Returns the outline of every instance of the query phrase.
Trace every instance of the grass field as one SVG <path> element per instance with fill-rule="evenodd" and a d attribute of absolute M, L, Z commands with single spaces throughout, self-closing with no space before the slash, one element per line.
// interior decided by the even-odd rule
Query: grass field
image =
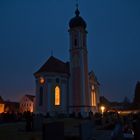
<path fill-rule="evenodd" d="M 25 123 L 13 123 L 9 124 L 4 124 L 0 125 L 0 140 L 41 140 L 41 132 L 27 132 L 23 131 L 25 130 Z"/>
<path fill-rule="evenodd" d="M 42 133 L 40 132 L 36 132 L 34 131 L 30 132 L 26 132 L 25 129 L 25 124 L 24 122 L 20 122 L 18 123 L 1 124 L 0 125 L 0 140 L 42 140 Z M 80 123 L 84 121 L 83 120 L 75 119 L 58 119 L 60 120 L 52 119 L 48 119 L 50 120 L 46 120 L 46 122 L 61 121 L 65 122 L 64 123 L 65 133 L 66 134 L 69 136 L 75 136 L 79 135 L 79 133 L 78 128 Z M 96 136 L 96 140 L 109 140 L 110 132 L 111 131 L 97 130 L 95 136 Z"/>
<path fill-rule="evenodd" d="M 33 132 L 35 131 L 30 132 L 26 132 L 25 129 L 25 123 L 23 122 L 18 122 L 20 123 L 15 123 L 1 124 L 0 127 L 0 140 L 42 140 L 42 136 L 41 132 Z M 69 128 L 73 128 L 78 127 L 78 125 L 81 121 L 82 120 L 68 119 L 47 119 L 46 122 L 62 121 L 64 122 L 64 127 L 69 129 Z M 67 130 L 66 128 L 65 130 Z"/>

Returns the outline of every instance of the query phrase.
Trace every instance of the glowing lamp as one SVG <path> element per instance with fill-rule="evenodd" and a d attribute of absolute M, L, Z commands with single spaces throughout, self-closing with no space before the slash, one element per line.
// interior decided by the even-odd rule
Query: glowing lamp
<path fill-rule="evenodd" d="M 44 84 L 45 83 L 45 79 L 42 77 L 41 76 L 39 80 L 40 84 Z"/>
<path fill-rule="evenodd" d="M 105 111 L 105 106 L 101 106 L 101 109 L 102 115 Z"/>

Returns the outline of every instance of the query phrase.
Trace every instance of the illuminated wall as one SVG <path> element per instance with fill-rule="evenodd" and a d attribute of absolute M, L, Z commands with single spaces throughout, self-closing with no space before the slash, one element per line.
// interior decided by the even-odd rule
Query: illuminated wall
<path fill-rule="evenodd" d="M 34 110 L 34 101 L 32 101 L 27 97 L 25 96 L 21 99 L 20 104 L 20 112 L 22 112 L 22 113 L 26 111 L 28 111 L 33 112 Z"/>
<path fill-rule="evenodd" d="M 3 113 L 4 111 L 4 104 L 0 104 L 0 113 Z"/>

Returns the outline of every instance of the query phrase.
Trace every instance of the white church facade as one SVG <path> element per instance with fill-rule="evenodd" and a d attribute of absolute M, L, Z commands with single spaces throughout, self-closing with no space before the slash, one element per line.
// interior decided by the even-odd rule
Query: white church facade
<path fill-rule="evenodd" d="M 77 8 L 75 12 L 75 17 L 70 20 L 69 25 L 70 46 L 69 50 L 70 54 L 70 58 L 69 62 L 64 62 L 53 56 L 51 56 L 43 66 L 34 74 L 36 81 L 36 95 L 35 108 L 35 112 L 40 113 L 46 114 L 48 113 L 53 116 L 59 114 L 69 114 L 74 113 L 78 114 L 79 112 L 83 115 L 84 115 L 90 111 L 95 112 L 99 111 L 98 110 L 99 98 L 99 84 L 95 75 L 93 71 L 89 72 L 88 69 L 88 63 L 87 38 L 86 23 L 80 15 L 78 8 Z"/>

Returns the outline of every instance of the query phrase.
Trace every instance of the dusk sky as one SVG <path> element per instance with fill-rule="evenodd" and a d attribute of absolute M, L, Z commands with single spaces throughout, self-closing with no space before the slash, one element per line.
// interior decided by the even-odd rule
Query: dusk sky
<path fill-rule="evenodd" d="M 33 75 L 47 60 L 51 54 L 51 50 L 53 50 L 53 56 L 54 56 L 64 61 L 69 61 L 69 43 L 68 24 L 70 19 L 74 16 L 75 9 L 75 0 L 0 0 L 0 95 L 6 100 L 19 101 L 24 94 L 31 94 L 35 95 L 35 79 Z M 110 100 L 122 101 L 126 95 L 127 97 L 132 100 L 134 95 L 135 84 L 140 78 L 140 5 L 140 0 L 79 0 L 79 5 L 80 15 L 84 18 L 87 23 L 88 39 L 88 48 L 89 70 L 93 69 L 97 77 L 100 84 L 100 94 L 106 97 Z"/>

